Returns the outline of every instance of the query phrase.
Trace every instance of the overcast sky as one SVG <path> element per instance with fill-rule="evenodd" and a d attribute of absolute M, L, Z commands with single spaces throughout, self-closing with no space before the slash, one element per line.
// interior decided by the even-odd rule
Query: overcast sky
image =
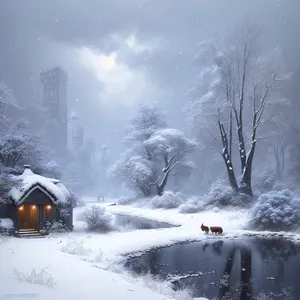
<path fill-rule="evenodd" d="M 193 62 L 198 43 L 237 26 L 246 19 L 260 26 L 267 45 L 274 47 L 279 43 L 284 49 L 290 70 L 300 68 L 299 53 L 300 53 L 299 24 L 300 0 L 294 0 L 155 0 L 0 0 L 0 77 L 8 83 L 21 103 L 38 103 L 41 99 L 39 72 L 44 69 L 58 64 L 68 73 L 69 79 L 68 93 L 69 107 L 75 110 L 87 127 L 88 133 L 95 136 L 99 143 L 104 143 L 116 147 L 123 134 L 124 125 L 132 114 L 140 101 L 156 101 L 164 108 L 168 110 L 171 125 L 181 127 L 185 124 L 182 115 L 182 107 L 186 99 L 187 90 L 197 70 Z"/>

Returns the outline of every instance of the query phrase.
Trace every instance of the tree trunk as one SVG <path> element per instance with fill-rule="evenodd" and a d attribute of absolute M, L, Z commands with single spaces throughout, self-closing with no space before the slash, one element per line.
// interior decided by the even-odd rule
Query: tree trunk
<path fill-rule="evenodd" d="M 150 195 L 150 191 L 149 188 L 147 188 L 143 186 L 140 187 L 140 188 L 144 196 L 144 197 L 148 197 Z"/>
<path fill-rule="evenodd" d="M 245 169 L 246 161 L 245 143 L 244 141 L 242 125 L 240 123 L 238 130 L 239 149 L 239 150 L 241 165 L 241 173 L 243 173 L 244 167 Z"/>
<path fill-rule="evenodd" d="M 227 157 L 228 157 L 227 151 L 226 154 L 222 155 L 225 163 L 228 176 L 229 182 L 231 186 L 234 191 L 238 191 L 238 186 L 235 175 L 233 168 L 233 166 L 230 159 L 226 158 Z M 227 154 L 227 156 L 225 155 Z"/>
<path fill-rule="evenodd" d="M 163 193 L 166 186 L 169 174 L 169 171 L 167 171 L 164 175 L 162 180 L 161 183 L 156 185 L 157 189 L 157 194 L 158 196 L 162 196 Z"/>
<path fill-rule="evenodd" d="M 218 125 L 221 138 L 221 140 L 223 148 L 222 153 L 221 153 L 225 163 L 229 181 L 231 186 L 233 190 L 237 191 L 238 187 L 235 175 L 233 168 L 230 152 L 231 152 L 231 146 L 232 140 L 228 140 L 227 133 L 222 122 L 220 120 L 220 111 L 218 110 L 219 117 L 218 121 Z M 229 138 L 232 138 L 231 134 Z"/>
<path fill-rule="evenodd" d="M 232 157 L 232 151 L 233 135 L 233 123 L 232 125 L 233 120 L 232 115 L 232 111 L 230 111 L 230 118 L 229 133 L 229 156 Z"/>
<path fill-rule="evenodd" d="M 253 141 L 252 144 L 249 154 L 247 158 L 246 164 L 244 168 L 241 181 L 239 190 L 240 192 L 250 196 L 252 197 L 253 196 L 252 187 L 252 166 L 254 154 L 256 146 L 256 141 Z"/>

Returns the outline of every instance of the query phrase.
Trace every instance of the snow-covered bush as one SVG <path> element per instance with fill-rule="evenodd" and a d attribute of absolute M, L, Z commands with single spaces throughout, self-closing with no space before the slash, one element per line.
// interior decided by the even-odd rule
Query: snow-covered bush
<path fill-rule="evenodd" d="M 204 203 L 206 207 L 212 207 L 210 208 L 217 207 L 221 208 L 224 207 L 246 207 L 250 205 L 252 201 L 252 198 L 242 193 L 238 193 L 234 191 L 231 187 L 227 186 L 221 181 L 216 181 L 216 182 L 212 184 L 210 191 L 207 194 L 203 196 L 202 200 Z"/>
<path fill-rule="evenodd" d="M 200 211 L 204 210 L 204 206 L 205 206 L 203 202 L 201 202 L 201 198 L 199 197 L 194 196 L 185 203 L 179 206 L 179 212 L 182 213 L 196 213 Z"/>
<path fill-rule="evenodd" d="M 37 272 L 36 269 L 32 269 L 30 273 L 26 273 L 22 272 L 17 269 L 14 270 L 14 273 L 18 280 L 29 283 L 42 285 L 52 287 L 56 285 L 58 281 L 54 280 L 53 276 L 50 273 L 46 272 L 47 268 L 44 268 Z"/>
<path fill-rule="evenodd" d="M 62 252 L 67 253 L 73 255 L 84 256 L 88 255 L 91 251 L 91 249 L 84 247 L 84 242 L 82 241 L 78 241 L 74 240 L 76 241 L 70 241 L 62 246 L 60 249 Z"/>
<path fill-rule="evenodd" d="M 207 194 L 203 196 L 202 200 L 205 204 L 206 206 L 210 205 L 214 207 L 226 206 L 235 205 L 236 199 L 233 198 L 237 196 L 237 194 L 231 187 L 224 185 L 222 181 L 217 181 L 212 184 L 210 191 Z"/>
<path fill-rule="evenodd" d="M 245 207 L 250 205 L 252 198 L 244 194 L 238 193 L 234 191 L 231 187 L 227 186 L 221 181 L 217 181 L 213 183 L 209 192 L 201 197 L 194 197 L 189 200 L 178 208 L 181 213 L 195 213 L 201 211 L 205 209 L 212 209 L 228 207 Z"/>
<path fill-rule="evenodd" d="M 175 193 L 171 191 L 166 191 L 161 195 L 163 196 L 154 196 L 151 201 L 150 204 L 152 207 L 153 208 L 161 208 L 168 209 L 177 208 L 186 201 L 184 197 L 181 193 L 177 192 Z"/>
<path fill-rule="evenodd" d="M 105 212 L 105 208 L 94 205 L 92 206 L 87 208 L 80 212 L 77 217 L 77 220 L 86 223 L 87 226 L 89 231 L 95 231 L 106 232 L 115 230 L 116 228 L 113 222 L 113 217 Z"/>
<path fill-rule="evenodd" d="M 251 211 L 251 215 L 250 226 L 252 228 L 263 230 L 287 230 L 292 229 L 296 225 L 300 223 L 300 203 L 299 199 L 294 199 L 292 192 L 286 189 L 281 191 L 273 191 L 263 194 L 259 197 L 257 202 L 254 206 Z"/>
<path fill-rule="evenodd" d="M 213 212 L 217 213 L 221 210 L 217 207 L 214 207 L 213 210 Z"/>
<path fill-rule="evenodd" d="M 48 232 L 52 234 L 57 233 L 65 233 L 70 231 L 65 224 L 64 225 L 62 221 L 55 221 L 49 222 L 50 221 L 46 222 L 46 227 Z"/>
<path fill-rule="evenodd" d="M 7 167 L 3 166 L 0 160 L 0 204 L 2 201 L 2 203 L 6 201 L 8 197 L 8 194 L 12 187 L 14 187 L 19 186 L 21 182 L 17 179 L 17 177 L 13 174 L 14 170 L 14 169 Z"/>
<path fill-rule="evenodd" d="M 2 218 L 4 219 L 0 219 L 0 234 L 12 235 L 14 231 L 14 225 L 13 221 L 9 218 Z M 0 205 L 1 207 L 1 203 Z"/>

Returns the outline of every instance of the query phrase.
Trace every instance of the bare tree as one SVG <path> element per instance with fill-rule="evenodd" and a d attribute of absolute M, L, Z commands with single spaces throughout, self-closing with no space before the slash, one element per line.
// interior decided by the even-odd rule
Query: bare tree
<path fill-rule="evenodd" d="M 284 126 L 276 126 L 277 131 L 275 135 L 271 137 L 270 143 L 269 144 L 272 155 L 273 153 L 274 161 L 274 166 L 275 164 L 274 170 L 276 175 L 276 179 L 281 180 L 286 167 L 288 149 L 290 145 L 289 137 L 290 138 L 287 128 Z"/>
<path fill-rule="evenodd" d="M 221 141 L 222 151 L 217 145 L 213 146 L 223 157 L 231 186 L 235 190 L 252 196 L 252 165 L 257 143 L 262 137 L 258 135 L 258 131 L 262 125 L 268 122 L 275 122 L 273 113 L 274 109 L 270 109 L 271 105 L 276 106 L 284 102 L 278 91 L 278 83 L 288 78 L 282 71 L 283 65 L 281 51 L 276 49 L 266 57 L 258 56 L 258 31 L 246 25 L 240 35 L 218 41 L 202 44 L 202 52 L 199 57 L 206 74 L 209 70 L 214 76 L 210 75 L 212 81 L 209 85 L 209 90 L 203 88 L 203 82 L 199 83 L 201 87 L 193 90 L 194 100 L 192 98 L 193 108 L 200 108 L 200 115 L 205 116 L 207 121 L 208 116 L 216 121 L 218 131 L 210 135 L 214 140 Z M 235 157 L 239 157 L 241 179 L 238 185 L 234 168 Z M 204 65 L 210 63 L 210 69 Z M 195 114 L 195 110 L 191 108 L 192 114 Z M 236 152 L 233 146 L 238 145 Z"/>

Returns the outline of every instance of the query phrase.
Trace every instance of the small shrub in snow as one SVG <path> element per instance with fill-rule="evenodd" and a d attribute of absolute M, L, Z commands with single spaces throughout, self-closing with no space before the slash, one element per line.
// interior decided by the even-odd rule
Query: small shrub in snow
<path fill-rule="evenodd" d="M 286 189 L 281 191 L 273 191 L 263 194 L 259 197 L 257 202 L 252 209 L 251 213 L 251 217 L 250 226 L 253 228 L 263 230 L 287 230 L 291 229 L 300 222 L 300 209 L 299 200 L 294 199 L 291 191 Z"/>
<path fill-rule="evenodd" d="M 104 208 L 95 205 L 85 209 L 77 215 L 77 220 L 86 223 L 87 226 L 89 231 L 109 232 L 116 229 L 115 225 L 113 223 L 113 216 L 106 213 Z"/>
<path fill-rule="evenodd" d="M 84 247 L 83 245 L 83 241 L 71 241 L 62 246 L 60 250 L 63 252 L 73 255 L 84 256 L 90 253 L 91 250 Z"/>
<path fill-rule="evenodd" d="M 29 283 L 34 284 L 38 284 L 47 286 L 52 287 L 57 284 L 58 281 L 55 281 L 52 275 L 45 270 L 48 268 L 43 268 L 41 271 L 37 272 L 36 269 L 32 269 L 30 273 L 26 274 L 27 273 L 22 272 L 17 269 L 14 270 L 14 273 L 18 280 Z"/>
<path fill-rule="evenodd" d="M 171 191 L 165 191 L 162 196 L 157 196 L 153 197 L 150 203 L 150 205 L 154 208 L 161 208 L 168 209 L 177 208 L 186 201 L 184 197 L 181 193 L 177 192 L 175 193 Z"/>
<path fill-rule="evenodd" d="M 213 212 L 217 213 L 221 210 L 217 207 L 214 207 L 213 210 Z"/>

